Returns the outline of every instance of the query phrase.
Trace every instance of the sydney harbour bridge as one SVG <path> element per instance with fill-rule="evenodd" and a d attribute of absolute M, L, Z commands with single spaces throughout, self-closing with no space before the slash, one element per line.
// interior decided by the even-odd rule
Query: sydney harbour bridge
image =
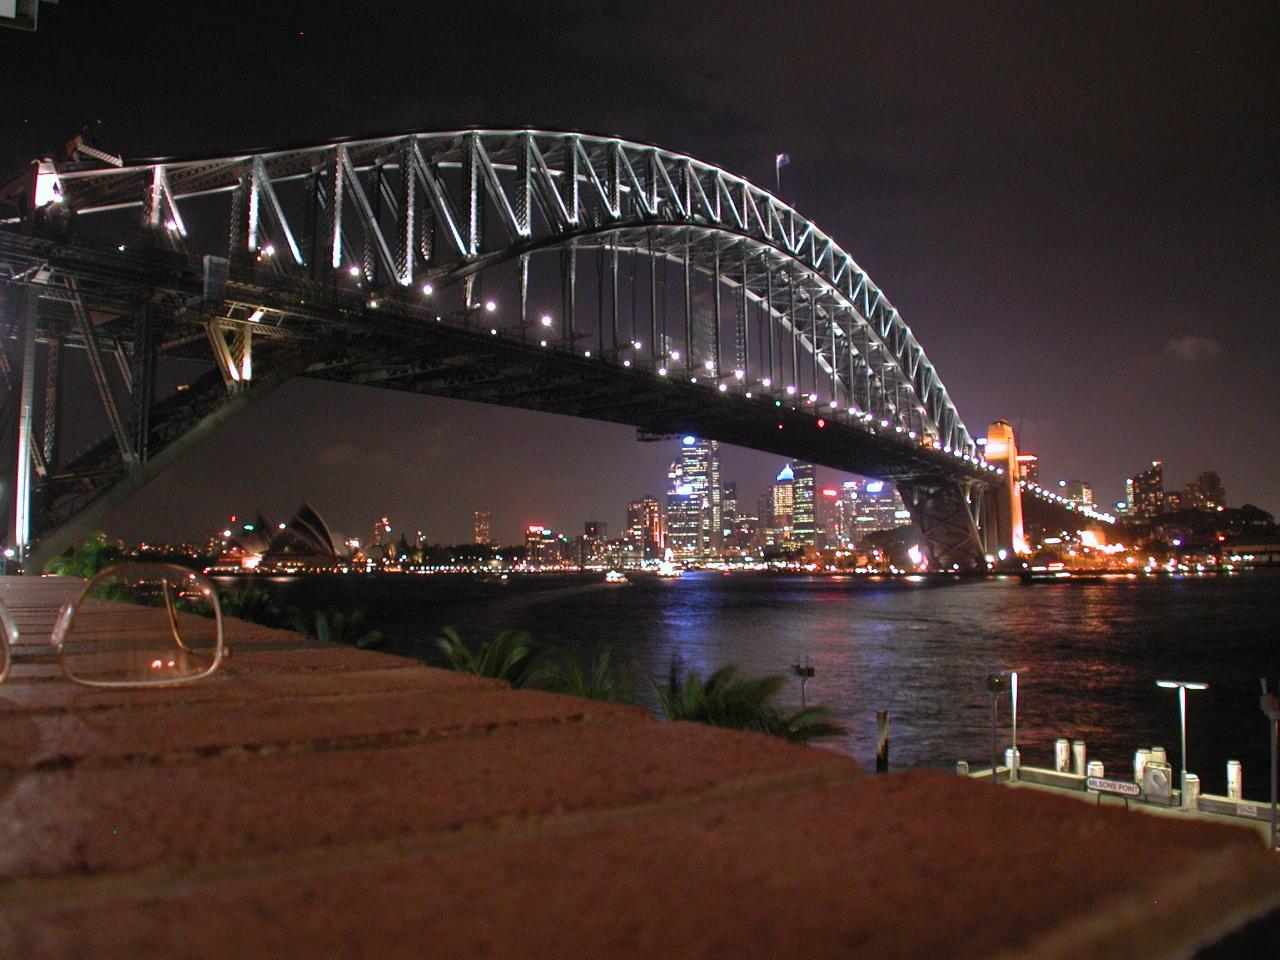
<path fill-rule="evenodd" d="M 205 158 L 126 161 L 81 143 L 64 160 L 36 162 L 0 190 L 0 322 L 7 464 L 0 480 L 8 545 L 35 571 L 209 434 L 291 377 L 305 376 L 584 417 L 634 426 L 643 440 L 687 433 L 893 482 L 910 510 L 933 569 L 980 570 L 1000 548 L 1012 552 L 1008 499 L 1021 494 L 1005 466 L 987 462 L 920 343 L 885 295 L 835 240 L 778 197 L 716 166 L 659 148 L 612 138 L 536 130 L 466 130 L 405 134 Z M 98 424 L 98 433 L 79 445 L 63 442 L 73 422 Z"/>

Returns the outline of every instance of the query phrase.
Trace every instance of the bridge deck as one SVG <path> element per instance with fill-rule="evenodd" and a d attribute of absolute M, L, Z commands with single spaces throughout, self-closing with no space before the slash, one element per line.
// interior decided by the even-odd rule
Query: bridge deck
<path fill-rule="evenodd" d="M 59 678 L 44 639 L 74 580 L 0 579 L 0 597 L 15 613 L 24 637 L 0 697 L 0 957 L 142 956 L 938 957 L 962 955 L 1077 956 L 1092 946 L 1173 956 L 1270 906 L 1277 898 L 1277 866 L 1248 831 L 1132 815 L 1026 791 L 997 790 L 939 772 L 863 776 L 851 759 L 754 735 L 655 722 L 640 710 L 533 692 L 233 621 L 228 666 L 209 681 L 170 690 L 123 693 L 85 691 Z"/>

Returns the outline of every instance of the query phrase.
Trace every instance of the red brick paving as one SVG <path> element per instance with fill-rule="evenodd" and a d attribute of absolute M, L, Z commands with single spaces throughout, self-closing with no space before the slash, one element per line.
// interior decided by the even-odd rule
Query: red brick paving
<path fill-rule="evenodd" d="M 1280 899 L 1278 866 L 1250 831 L 1096 808 L 1042 793 L 998 789 L 932 771 L 866 778 L 848 758 L 759 736 L 655 721 L 639 710 L 532 692 L 237 622 L 227 623 L 233 654 L 225 670 L 205 681 L 176 689 L 117 693 L 85 690 L 59 679 L 42 640 L 72 583 L 30 578 L 0 580 L 0 598 L 17 611 L 24 637 L 12 678 L 0 688 L 0 957 L 657 957 L 1075 957 L 1102 949 L 1126 956 L 1180 956 L 1216 929 Z"/>

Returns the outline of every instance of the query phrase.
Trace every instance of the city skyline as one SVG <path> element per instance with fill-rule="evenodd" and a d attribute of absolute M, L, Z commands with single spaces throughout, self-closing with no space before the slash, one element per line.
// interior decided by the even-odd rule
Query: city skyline
<path fill-rule="evenodd" d="M 393 129 L 428 129 L 505 122 L 608 131 L 690 152 L 769 186 L 778 150 L 789 152 L 780 193 L 837 238 L 885 289 L 926 347 L 973 432 L 1000 416 L 1015 426 L 1021 448 L 1039 454 L 1042 480 L 1087 479 L 1103 504 L 1121 499 L 1124 481 L 1156 458 L 1178 485 L 1209 469 L 1220 472 L 1232 502 L 1277 507 L 1280 451 L 1264 439 L 1279 416 L 1274 390 L 1239 401 L 1280 364 L 1267 306 L 1275 300 L 1275 199 L 1264 132 L 1271 128 L 1269 48 L 1254 11 L 1236 9 L 1205 23 L 1148 7 L 1076 17 L 1045 3 L 1000 13 L 940 12 L 922 22 L 874 3 L 855 9 L 815 8 L 810 18 L 763 11 L 750 23 L 712 16 L 658 42 L 640 4 L 574 11 L 575 30 L 559 31 L 555 7 L 533 3 L 516 10 L 502 35 L 450 46 L 427 83 L 411 50 L 386 40 L 423 14 L 411 10 L 360 26 L 377 62 L 355 47 L 342 11 L 263 12 L 253 36 L 236 35 L 215 11 L 194 11 L 186 27 L 209 41 L 191 49 L 192 62 L 121 72 L 102 86 L 78 54 L 89 44 L 144 44 L 163 23 L 92 8 L 50 6 L 39 33 L 0 36 L 13 76 L 14 124 L 0 152 L 3 171 L 56 151 L 90 119 L 101 120 L 99 143 L 128 156 L 195 154 Z M 499 535 L 582 502 L 584 514 L 620 524 L 619 502 L 661 492 L 663 460 L 625 428 L 369 391 L 366 398 L 322 383 L 293 383 L 262 403 L 124 507 L 107 525 L 124 532 L 221 516 L 227 502 L 283 513 L 308 498 L 345 530 L 362 534 L 374 515 L 403 516 L 462 541 L 480 489 L 491 488 Z M 201 60 L 234 39 L 251 59 L 272 63 L 272 82 L 303 91 L 308 108 L 284 112 L 275 98 L 226 97 L 217 59 Z M 725 448 L 726 472 L 750 488 L 763 483 L 777 461 Z M 466 38 L 471 11 L 432 11 L 432 28 Z M 865 33 L 867 61 L 843 57 L 842 22 Z M 771 68 L 752 74 L 718 53 L 730 46 L 751 51 Z M 347 57 L 346 83 L 336 86 L 320 64 Z M 806 84 L 776 83 L 777 71 L 810 78 Z M 523 57 L 533 37 L 544 55 Z"/>

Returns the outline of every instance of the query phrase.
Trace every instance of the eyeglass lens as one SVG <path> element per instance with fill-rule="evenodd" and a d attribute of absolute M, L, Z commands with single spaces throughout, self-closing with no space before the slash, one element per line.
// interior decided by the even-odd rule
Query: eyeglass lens
<path fill-rule="evenodd" d="M 215 603 L 210 585 L 193 575 L 136 564 L 126 564 L 102 572 L 91 580 L 62 637 L 62 661 L 67 674 L 76 681 L 101 684 L 175 683 L 205 675 L 216 665 L 220 642 Z"/>

